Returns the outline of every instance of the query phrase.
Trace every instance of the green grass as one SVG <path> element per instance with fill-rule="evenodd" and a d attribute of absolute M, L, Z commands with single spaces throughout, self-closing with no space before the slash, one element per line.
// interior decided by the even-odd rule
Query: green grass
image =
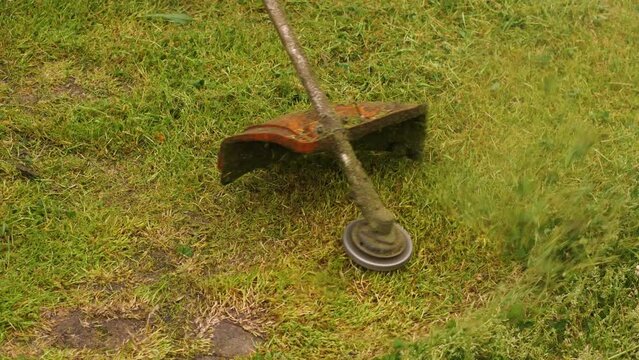
<path fill-rule="evenodd" d="M 2 1 L 0 34 L 0 357 L 101 358 L 103 352 L 55 348 L 47 334 L 49 312 L 79 308 L 90 314 L 116 316 L 141 313 L 154 319 L 152 329 L 114 354 L 126 358 L 192 357 L 207 349 L 207 324 L 230 314 L 265 338 L 256 358 L 454 358 L 458 359 L 629 358 L 639 355 L 638 275 L 639 247 L 639 7 L 634 1 L 338 1 L 286 1 L 289 16 L 330 98 L 335 102 L 380 101 L 425 102 L 431 108 L 424 162 L 366 155 L 363 161 L 382 197 L 416 241 L 415 256 L 405 270 L 390 274 L 369 273 L 350 264 L 338 240 L 346 223 L 359 216 L 337 167 L 321 159 L 282 165 L 252 174 L 222 188 L 215 165 L 220 141 L 246 126 L 310 106 L 260 2 L 162 1 Z M 181 25 L 147 14 L 186 13 L 195 20 Z M 20 173 L 16 164 L 36 169 L 36 180 Z"/>

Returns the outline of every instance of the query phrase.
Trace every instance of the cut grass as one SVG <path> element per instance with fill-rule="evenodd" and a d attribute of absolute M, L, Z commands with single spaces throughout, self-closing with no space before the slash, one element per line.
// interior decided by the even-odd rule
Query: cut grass
<path fill-rule="evenodd" d="M 209 325 L 229 316 L 266 338 L 258 358 L 369 358 L 375 356 L 418 358 L 625 358 L 637 353 L 636 266 L 639 256 L 639 9 L 632 1 L 570 2 L 395 1 L 377 4 L 360 1 L 288 1 L 285 6 L 331 99 L 338 102 L 375 101 L 428 102 L 431 115 L 423 164 L 374 155 L 362 158 L 383 198 L 416 240 L 415 256 L 406 269 L 392 274 L 364 272 L 347 261 L 338 240 L 345 224 L 359 214 L 347 197 L 347 188 L 335 165 L 322 159 L 286 164 L 248 175 L 223 188 L 214 165 L 220 140 L 254 123 L 310 106 L 259 2 L 176 2 L 12 1 L 1 4 L 0 57 L 0 356 L 105 357 L 100 351 L 54 347 L 46 314 L 58 309 L 82 309 L 85 313 L 113 317 L 142 312 L 154 320 L 141 337 L 106 355 L 126 357 L 192 357 L 207 351 Z M 181 25 L 145 15 L 185 13 L 195 20 Z M 32 168 L 36 176 L 27 176 L 16 165 Z"/>

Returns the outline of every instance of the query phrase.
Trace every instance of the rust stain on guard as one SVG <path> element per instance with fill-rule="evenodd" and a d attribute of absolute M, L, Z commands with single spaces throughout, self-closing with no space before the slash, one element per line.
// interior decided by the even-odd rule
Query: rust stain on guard
<path fill-rule="evenodd" d="M 316 111 L 311 111 L 289 114 L 260 125 L 250 126 L 242 133 L 225 139 L 221 144 L 217 166 L 221 173 L 222 183 L 229 183 L 246 173 L 254 169 L 267 166 L 291 153 L 306 154 L 330 150 L 330 135 L 321 133 L 320 119 Z M 425 133 L 426 106 L 422 105 L 374 102 L 351 105 L 334 105 L 335 114 L 341 119 L 351 142 L 355 142 L 355 147 L 367 150 L 393 150 L 400 144 L 415 155 L 420 152 Z M 356 141 L 368 136 L 368 141 L 362 141 L 360 147 Z M 384 134 L 379 133 L 384 128 Z"/>

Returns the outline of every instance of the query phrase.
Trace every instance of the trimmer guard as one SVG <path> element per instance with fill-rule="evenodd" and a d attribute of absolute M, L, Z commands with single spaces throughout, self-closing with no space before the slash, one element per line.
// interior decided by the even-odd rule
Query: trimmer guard
<path fill-rule="evenodd" d="M 283 116 L 261 125 L 249 126 L 243 133 L 227 138 L 222 142 L 218 156 L 218 168 L 221 174 L 221 183 L 226 184 L 255 169 L 265 167 L 292 154 L 308 154 L 330 150 L 329 137 L 321 133 L 319 116 L 312 110 Z M 386 103 L 375 102 L 350 105 L 338 105 L 334 107 L 336 113 L 342 120 L 350 141 L 356 150 L 381 151 L 393 151 L 414 158 L 419 158 L 421 154 L 425 135 L 427 110 L 425 105 Z"/>

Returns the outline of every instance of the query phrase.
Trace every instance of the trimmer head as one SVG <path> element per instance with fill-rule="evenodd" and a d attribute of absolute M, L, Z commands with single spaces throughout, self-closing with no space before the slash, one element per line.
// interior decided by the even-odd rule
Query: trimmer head
<path fill-rule="evenodd" d="M 355 263 L 368 269 L 378 271 L 391 271 L 399 268 L 409 261 L 413 250 L 413 245 L 412 240 L 408 232 L 400 225 L 395 223 L 389 234 L 385 235 L 381 235 L 376 233 L 369 228 L 367 222 L 363 219 L 358 219 L 348 224 L 343 234 L 342 241 L 347 254 Z"/>
<path fill-rule="evenodd" d="M 293 154 L 308 154 L 330 150 L 330 134 L 321 133 L 320 119 L 316 111 L 311 111 L 289 114 L 260 125 L 251 126 L 242 133 L 225 139 L 222 143 L 218 157 L 218 168 L 221 174 L 221 183 L 226 184 L 255 169 L 266 167 Z M 415 159 L 421 156 L 426 124 L 426 105 L 386 103 L 375 102 L 350 105 L 338 105 L 334 107 L 335 112 L 341 119 L 349 139 L 356 150 L 385 151 L 394 151 Z"/>

